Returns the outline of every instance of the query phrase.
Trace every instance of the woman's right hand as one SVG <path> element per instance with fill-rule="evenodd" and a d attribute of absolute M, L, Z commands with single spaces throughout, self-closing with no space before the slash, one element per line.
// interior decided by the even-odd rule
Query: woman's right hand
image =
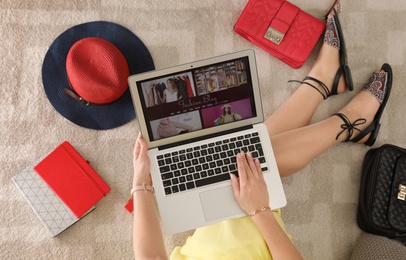
<path fill-rule="evenodd" d="M 150 160 L 148 154 L 148 147 L 146 143 L 141 134 L 139 134 L 136 141 L 133 154 L 133 162 L 134 170 L 133 183 L 133 187 L 137 186 L 148 185 L 152 186 L 152 181 L 150 173 Z"/>
<path fill-rule="evenodd" d="M 239 178 L 235 174 L 231 174 L 232 185 L 234 191 L 234 195 L 241 208 L 249 214 L 260 208 L 269 206 L 269 195 L 265 181 L 263 175 L 260 164 L 258 160 L 253 158 L 251 153 L 244 154 L 244 152 L 241 152 L 236 155 L 237 161 L 238 170 Z"/>

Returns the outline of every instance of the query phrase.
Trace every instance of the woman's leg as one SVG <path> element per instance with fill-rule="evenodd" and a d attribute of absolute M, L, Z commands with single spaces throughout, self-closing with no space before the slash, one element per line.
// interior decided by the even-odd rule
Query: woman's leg
<path fill-rule="evenodd" d="M 265 121 L 270 136 L 271 136 L 308 125 L 313 115 L 323 99 L 323 95 L 328 95 L 320 84 L 310 79 L 306 79 L 299 87 L 291 97 L 275 112 Z M 325 30 L 324 40 L 316 61 L 314 65 L 307 76 L 314 78 L 324 83 L 330 93 L 332 90 L 333 82 L 337 72 L 340 67 L 340 48 L 338 36 L 333 31 L 335 30 L 334 23 L 330 23 L 330 26 Z M 342 93 L 346 89 L 346 85 L 343 75 L 338 82 L 337 93 Z M 333 11 L 329 16 L 329 22 L 333 17 Z M 309 85 L 310 83 L 314 88 Z"/>
<path fill-rule="evenodd" d="M 347 138 L 348 134 L 347 130 L 337 137 L 338 133 L 342 131 L 343 121 L 340 117 L 333 116 L 320 122 L 300 128 L 295 129 L 279 134 L 272 136 L 271 140 L 278 166 L 281 176 L 286 176 L 296 172 L 302 169 L 316 157 L 331 147 L 343 141 Z M 371 124 L 380 106 L 380 104 L 374 96 L 364 90 L 359 93 L 345 106 L 339 112 L 347 116 L 350 122 L 354 123 L 358 118 L 363 118 L 367 121 L 363 124 L 356 127 L 360 130 L 363 130 Z M 359 142 L 364 142 L 369 138 L 369 134 Z M 353 138 L 358 134 L 356 129 Z"/>
<path fill-rule="evenodd" d="M 270 136 L 271 136 L 308 125 L 316 110 L 323 100 L 323 96 L 317 91 L 303 82 L 299 87 L 287 101 L 265 121 Z M 339 66 L 339 53 L 337 49 L 324 43 L 321 48 L 317 59 L 313 67 L 307 75 L 313 77 L 323 82 L 330 88 L 332 87 L 333 80 Z M 338 89 L 338 93 L 345 91 L 345 84 L 343 79 L 341 78 Z M 316 86 L 314 82 L 310 82 Z"/>

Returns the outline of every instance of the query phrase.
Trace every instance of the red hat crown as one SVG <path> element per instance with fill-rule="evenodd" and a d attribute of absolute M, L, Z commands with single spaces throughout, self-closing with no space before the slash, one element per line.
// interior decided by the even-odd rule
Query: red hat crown
<path fill-rule="evenodd" d="M 66 61 L 66 68 L 69 82 L 73 90 L 81 99 L 93 104 L 105 104 L 113 102 L 121 97 L 125 93 L 128 88 L 129 67 L 125 58 L 118 48 L 111 43 L 101 38 L 85 38 L 76 42 L 69 50 Z"/>

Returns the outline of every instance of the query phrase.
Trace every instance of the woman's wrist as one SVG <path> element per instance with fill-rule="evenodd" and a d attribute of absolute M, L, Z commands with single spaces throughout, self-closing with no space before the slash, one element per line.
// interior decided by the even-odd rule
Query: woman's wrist
<path fill-rule="evenodd" d="M 153 186 L 151 182 L 133 182 L 133 187 L 141 186 L 145 185 L 149 186 Z"/>
<path fill-rule="evenodd" d="M 249 216 L 252 217 L 256 216 L 256 215 L 261 213 L 265 211 L 271 211 L 271 208 L 268 206 L 265 206 L 258 208 L 253 211 L 249 212 L 248 213 Z"/>
<path fill-rule="evenodd" d="M 146 185 L 151 186 L 152 186 L 152 181 L 149 179 L 143 179 L 145 178 L 137 179 L 139 178 L 135 179 L 134 177 L 133 183 L 133 187 L 138 186 Z"/>
<path fill-rule="evenodd" d="M 270 226 L 273 221 L 277 222 L 273 211 L 271 210 L 265 210 L 258 213 L 253 216 L 251 216 L 252 221 L 257 225 L 259 225 L 267 223 L 268 223 Z"/>
<path fill-rule="evenodd" d="M 154 188 L 150 185 L 142 184 L 144 185 L 133 186 L 133 188 L 131 190 L 131 197 L 135 196 L 134 195 L 134 193 L 139 192 L 145 192 L 145 191 L 149 192 L 153 194 L 155 193 Z"/>

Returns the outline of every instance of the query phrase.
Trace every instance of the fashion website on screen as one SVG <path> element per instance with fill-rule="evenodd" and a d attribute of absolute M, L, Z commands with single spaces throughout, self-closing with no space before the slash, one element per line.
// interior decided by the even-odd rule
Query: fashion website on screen
<path fill-rule="evenodd" d="M 228 61 L 204 67 L 194 68 L 183 72 L 152 79 L 146 81 L 138 82 L 138 90 L 141 97 L 141 101 L 148 130 L 151 140 L 157 140 L 177 135 L 208 128 L 240 120 L 244 120 L 256 116 L 256 112 L 254 98 L 248 61 L 248 57 Z"/>

